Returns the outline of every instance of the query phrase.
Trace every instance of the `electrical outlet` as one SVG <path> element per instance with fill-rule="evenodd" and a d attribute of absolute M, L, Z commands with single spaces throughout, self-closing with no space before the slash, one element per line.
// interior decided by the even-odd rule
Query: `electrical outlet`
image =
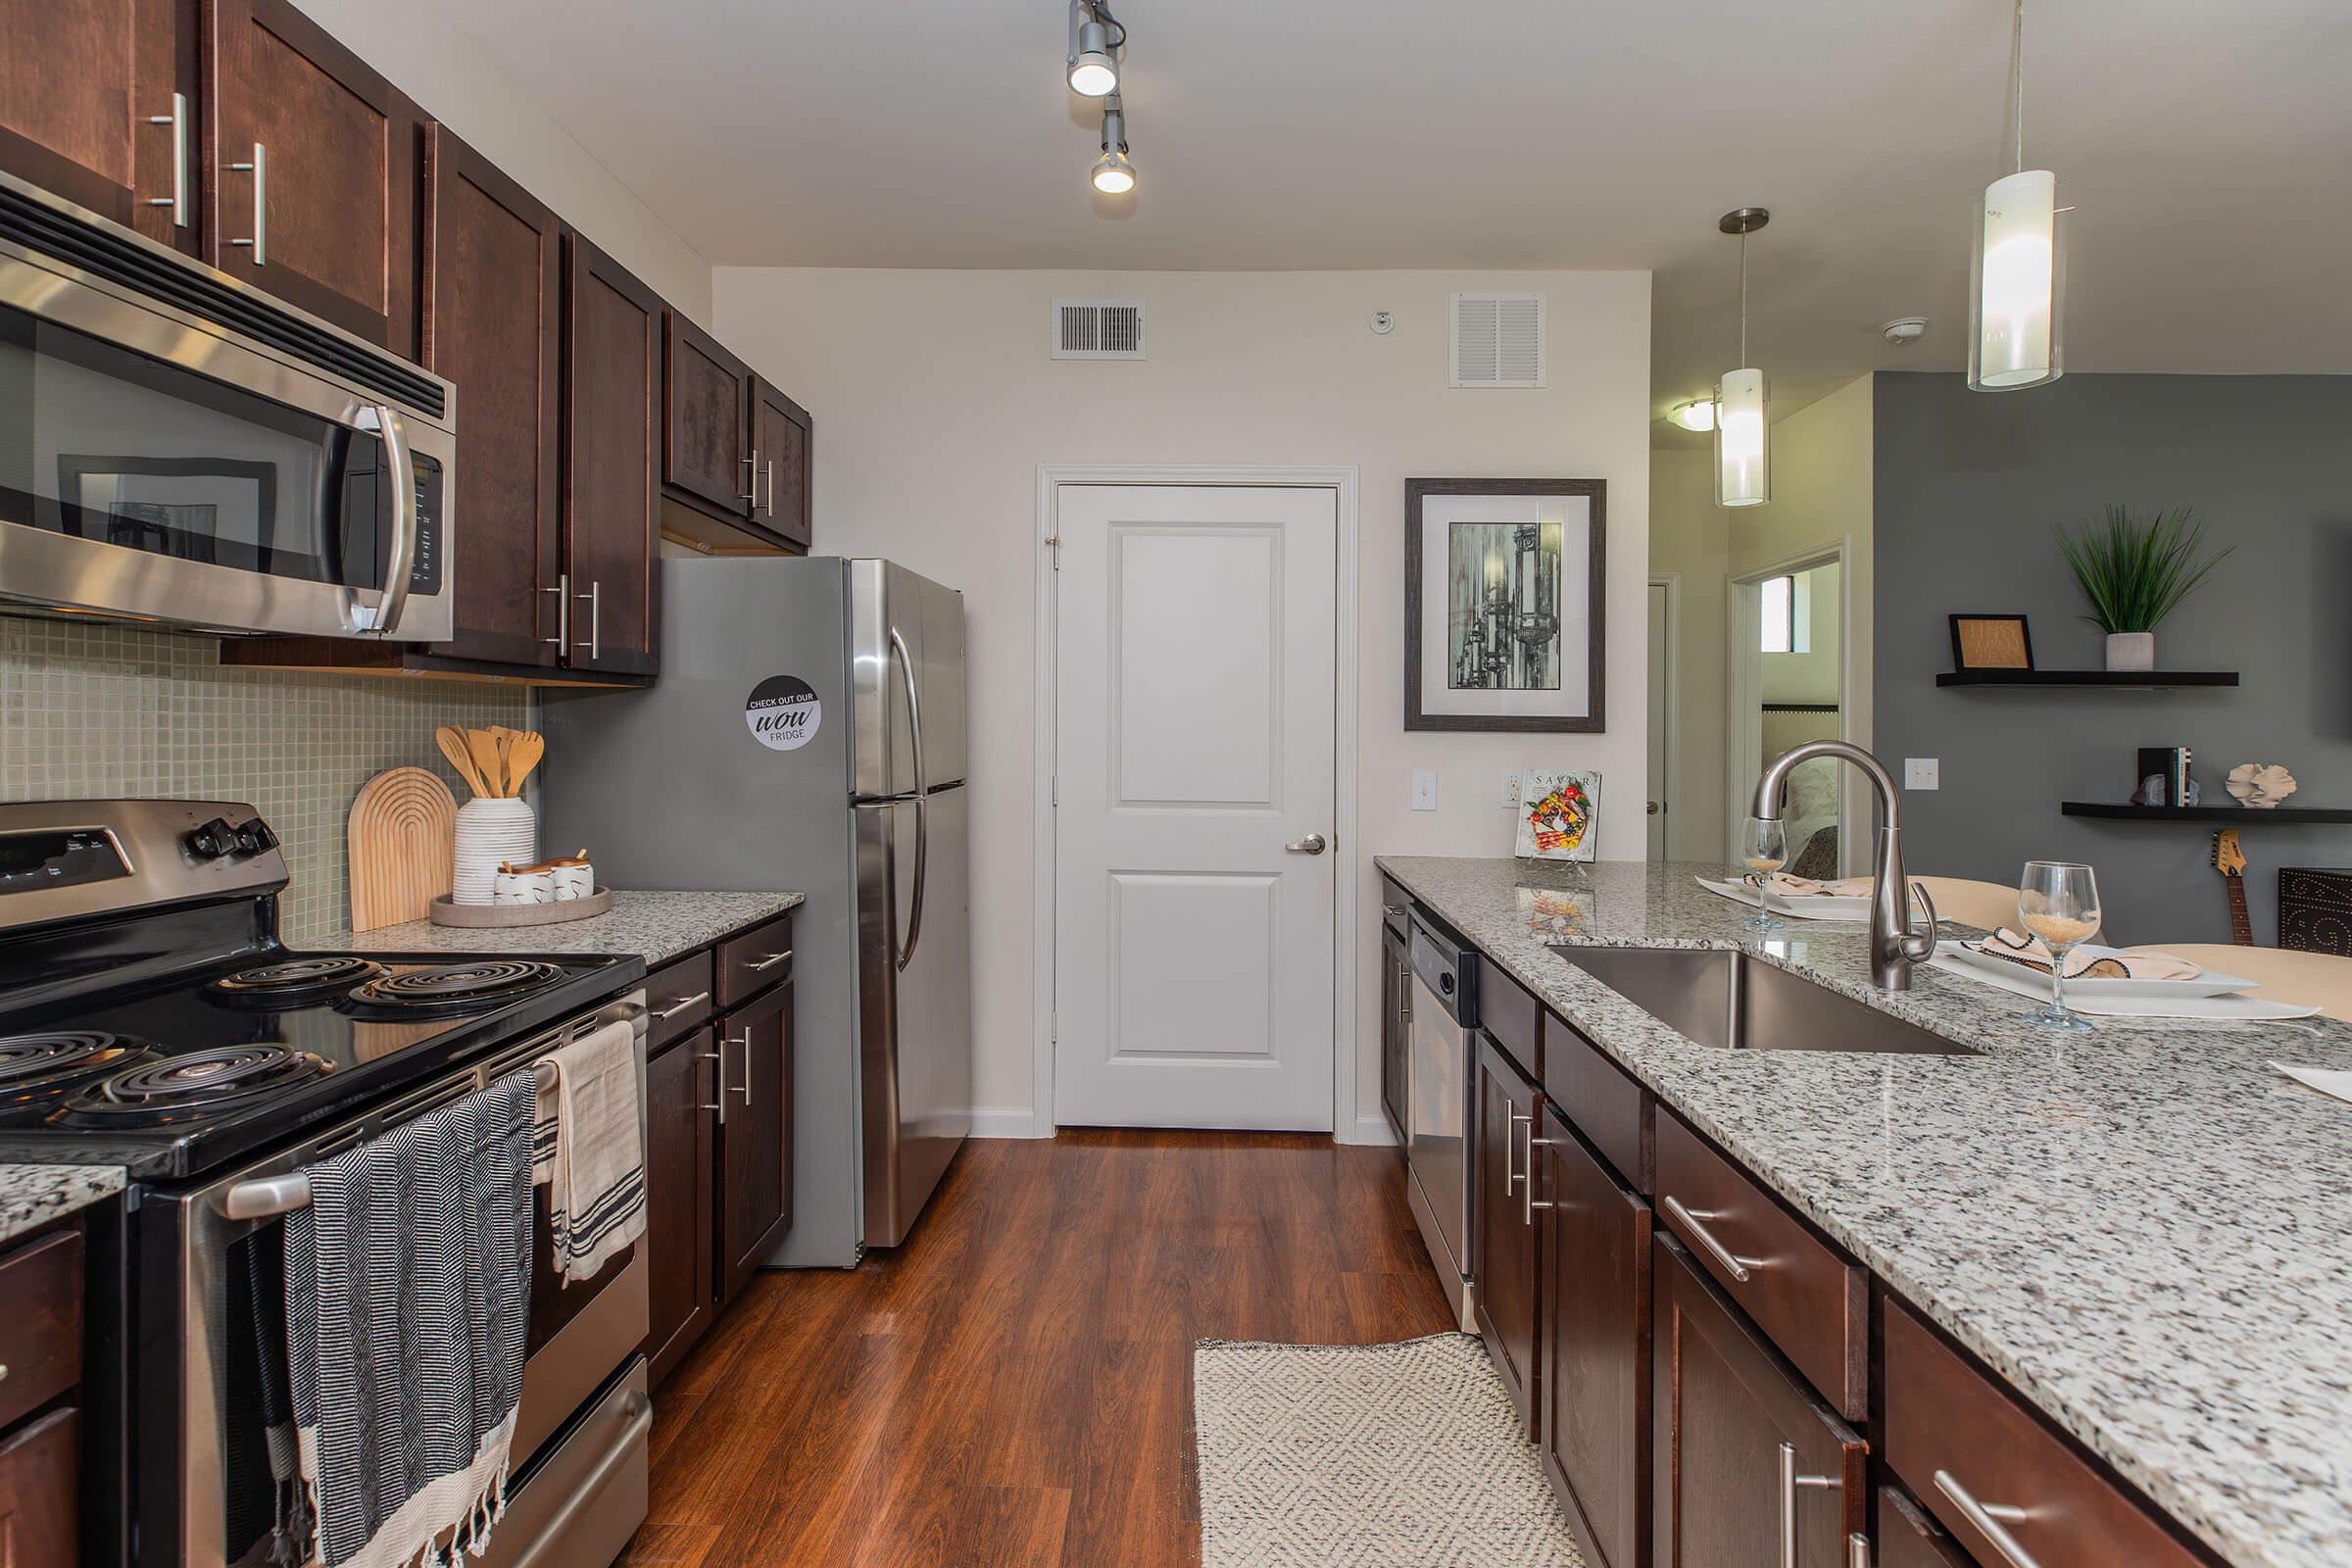
<path fill-rule="evenodd" d="M 1503 805 L 1505 808 L 1516 810 L 1521 803 L 1522 775 L 1515 773 L 1505 775 Z"/>
<path fill-rule="evenodd" d="M 1904 786 L 1905 790 L 1934 791 L 1939 790 L 1939 759 L 1908 758 L 1904 763 Z"/>
<path fill-rule="evenodd" d="M 1438 774 L 1431 770 L 1415 770 L 1411 777 L 1410 809 L 1417 811 L 1435 811 L 1438 806 Z"/>

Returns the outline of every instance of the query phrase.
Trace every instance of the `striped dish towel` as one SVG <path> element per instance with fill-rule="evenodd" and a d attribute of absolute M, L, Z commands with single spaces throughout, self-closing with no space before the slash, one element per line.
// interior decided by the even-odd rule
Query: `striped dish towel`
<path fill-rule="evenodd" d="M 646 1194 L 643 1161 L 641 1089 L 631 1025 L 620 1021 L 597 1029 L 540 1058 L 555 1071 L 538 1092 L 532 1142 L 533 1180 L 549 1187 L 554 1263 L 564 1285 L 592 1278 L 611 1259 L 645 1233 Z"/>
<path fill-rule="evenodd" d="M 503 1513 L 511 1446 L 522 1384 L 529 1301 L 532 1218 L 529 1154 L 535 1084 L 529 1071 L 520 1071 L 309 1168 L 312 1202 L 286 1219 L 284 1259 L 289 1383 L 300 1472 L 316 1522 L 316 1554 L 323 1568 L 441 1568 L 487 1549 L 492 1527 Z"/>

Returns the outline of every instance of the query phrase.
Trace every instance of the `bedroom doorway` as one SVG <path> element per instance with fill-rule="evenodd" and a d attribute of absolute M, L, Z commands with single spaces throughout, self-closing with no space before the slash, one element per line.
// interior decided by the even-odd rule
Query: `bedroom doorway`
<path fill-rule="evenodd" d="M 1729 606 L 1730 700 L 1727 706 L 1728 828 L 1736 838 L 1749 814 L 1754 782 L 1767 760 L 1810 740 L 1846 737 L 1844 552 L 1838 549 L 1776 564 L 1733 580 Z M 1826 878 L 1844 874 L 1863 858 L 1847 829 L 1841 778 L 1837 765 L 1824 760 L 1798 768 L 1788 779 L 1787 837 L 1791 874 Z"/>

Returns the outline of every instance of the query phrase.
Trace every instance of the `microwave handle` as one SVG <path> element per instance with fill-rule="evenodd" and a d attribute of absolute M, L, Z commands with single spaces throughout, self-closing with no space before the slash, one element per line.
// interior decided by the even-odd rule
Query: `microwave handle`
<path fill-rule="evenodd" d="M 359 426 L 379 431 L 385 448 L 385 459 L 392 481 L 392 543 L 382 598 L 372 612 L 363 609 L 357 614 L 358 630 L 385 636 L 397 629 L 408 602 L 418 530 L 418 496 L 412 460 L 394 409 L 380 403 L 363 412 Z"/>

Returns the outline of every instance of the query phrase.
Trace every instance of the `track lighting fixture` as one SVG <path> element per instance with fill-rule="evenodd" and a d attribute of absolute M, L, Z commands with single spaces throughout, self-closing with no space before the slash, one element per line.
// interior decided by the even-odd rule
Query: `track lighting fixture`
<path fill-rule="evenodd" d="M 1118 195 L 1131 192 L 1136 186 L 1136 172 L 1128 157 L 1122 102 L 1119 93 L 1113 92 L 1104 99 L 1102 138 L 1102 156 L 1092 170 L 1092 183 L 1097 190 L 1105 194 Z"/>
<path fill-rule="evenodd" d="M 1087 97 L 1103 98 L 1119 90 L 1118 56 L 1125 43 L 1125 30 L 1102 0 L 1072 0 L 1069 10 L 1069 43 L 1067 59 L 1067 81 L 1072 90 Z"/>

